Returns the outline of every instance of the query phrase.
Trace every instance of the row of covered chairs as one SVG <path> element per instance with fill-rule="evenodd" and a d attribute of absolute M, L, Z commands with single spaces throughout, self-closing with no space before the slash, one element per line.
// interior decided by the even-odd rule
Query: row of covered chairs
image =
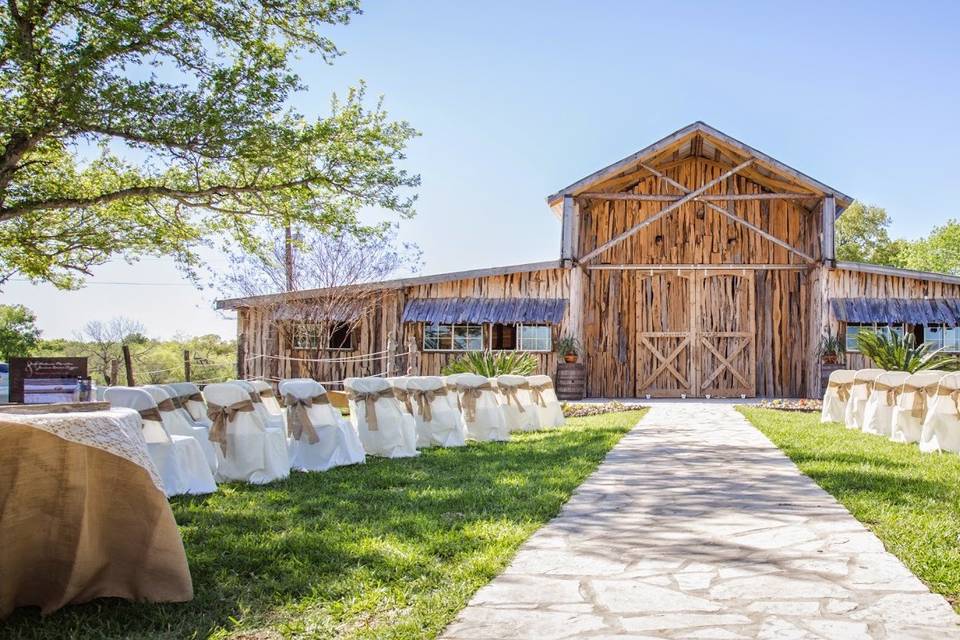
<path fill-rule="evenodd" d="M 850 428 L 889 438 L 894 441 L 904 443 L 917 443 L 923 452 L 946 451 L 960 452 L 960 374 L 934 370 L 913 373 L 875 369 L 838 370 L 831 373 L 824 395 L 821 422 L 841 422 Z"/>
<path fill-rule="evenodd" d="M 549 376 L 520 376 L 506 375 L 490 378 L 472 374 L 457 374 L 448 377 L 426 376 L 386 378 L 376 377 L 345 379 L 344 386 L 349 403 L 351 420 L 368 454 L 388 457 L 406 457 L 418 455 L 418 449 L 433 446 L 452 447 L 463 446 L 468 439 L 479 441 L 509 441 L 511 431 L 532 430 L 563 425 L 563 413 Z"/>

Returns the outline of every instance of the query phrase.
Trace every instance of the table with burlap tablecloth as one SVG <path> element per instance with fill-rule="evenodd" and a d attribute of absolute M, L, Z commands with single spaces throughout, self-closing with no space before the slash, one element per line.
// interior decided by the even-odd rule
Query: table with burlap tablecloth
<path fill-rule="evenodd" d="M 140 416 L 132 410 L 116 409 L 105 411 L 52 414 L 0 416 L 0 619 L 19 606 L 38 606 L 45 615 L 69 604 L 82 603 L 102 596 L 152 602 L 182 602 L 192 599 L 192 583 L 180 534 L 142 434 Z"/>

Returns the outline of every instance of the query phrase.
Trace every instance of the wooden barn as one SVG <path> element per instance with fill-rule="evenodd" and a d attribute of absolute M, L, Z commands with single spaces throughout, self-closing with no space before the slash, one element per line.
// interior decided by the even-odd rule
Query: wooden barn
<path fill-rule="evenodd" d="M 219 301 L 217 307 L 238 312 L 239 376 L 275 379 L 304 375 L 330 383 L 351 375 L 367 375 L 410 368 L 423 375 L 438 374 L 446 362 L 470 350 L 526 351 L 536 355 L 541 371 L 554 376 L 559 361 L 554 346 L 560 336 L 575 336 L 582 345 L 589 397 L 799 397 L 820 395 L 820 343 L 827 333 L 845 338 L 854 349 L 856 332 L 867 326 L 914 332 L 919 338 L 960 352 L 960 278 L 834 260 L 834 222 L 852 202 L 852 198 L 699 121 L 548 196 L 547 203 L 560 222 L 561 259 L 554 261 L 402 279 L 357 287 L 379 291 L 374 308 L 351 324 L 343 319 L 303 322 L 289 308 L 309 308 L 331 294 L 327 289 Z M 849 353 L 847 366 L 860 367 L 867 363 L 857 353 Z"/>

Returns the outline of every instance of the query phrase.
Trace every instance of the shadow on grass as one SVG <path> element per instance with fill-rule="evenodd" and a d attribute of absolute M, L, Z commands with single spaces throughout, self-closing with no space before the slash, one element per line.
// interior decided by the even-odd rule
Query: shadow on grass
<path fill-rule="evenodd" d="M 570 428 L 519 435 L 510 443 L 473 444 L 463 449 L 426 450 L 416 459 L 387 460 L 372 458 L 364 465 L 335 469 L 325 473 L 294 473 L 288 480 L 264 486 L 225 484 L 211 496 L 174 498 L 170 501 L 184 540 L 196 593 L 192 603 L 156 605 L 106 600 L 66 608 L 44 619 L 31 609 L 20 610 L 0 624 L 0 638 L 190 638 L 221 637 L 232 630 L 283 629 L 288 632 L 308 632 L 316 637 L 372 637 L 378 624 L 409 625 L 410 631 L 392 637 L 431 637 L 463 606 L 471 593 L 495 575 L 525 538 L 555 513 L 619 438 L 638 420 L 638 412 L 573 420 Z"/>

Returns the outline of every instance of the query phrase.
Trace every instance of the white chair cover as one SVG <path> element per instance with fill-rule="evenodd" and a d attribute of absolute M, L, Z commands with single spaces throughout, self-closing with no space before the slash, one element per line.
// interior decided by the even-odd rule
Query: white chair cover
<path fill-rule="evenodd" d="M 303 471 L 324 471 L 337 466 L 363 463 L 365 459 L 364 451 L 356 431 L 326 399 L 326 390 L 322 385 L 310 379 L 292 379 L 279 382 L 280 393 L 285 399 L 288 413 L 287 424 L 293 430 L 296 425 L 289 413 L 299 411 L 290 399 L 309 400 L 310 406 L 304 408 L 311 427 L 316 436 L 316 442 L 311 442 L 312 436 L 308 429 L 304 429 L 299 438 L 292 437 L 290 446 L 291 468 Z M 323 398 L 322 402 L 313 400 L 317 398 Z"/>
<path fill-rule="evenodd" d="M 284 418 L 284 410 L 275 394 L 271 384 L 263 380 L 252 380 L 248 381 L 255 391 L 260 394 L 261 400 L 266 410 L 273 416 L 280 416 L 282 421 Z"/>
<path fill-rule="evenodd" d="M 459 374 L 455 380 L 459 398 L 463 423 L 469 438 L 479 441 L 509 441 L 510 434 L 500 406 L 499 395 L 495 380 L 472 374 Z"/>
<path fill-rule="evenodd" d="M 205 427 L 195 425 L 184 410 L 176 407 L 169 393 L 160 385 L 143 385 L 143 389 L 148 392 L 156 403 L 161 416 L 164 428 L 170 435 L 192 437 L 198 441 L 211 472 L 215 474 L 217 466 L 217 458 L 214 446 L 209 439 L 209 430 Z"/>
<path fill-rule="evenodd" d="M 130 408 L 139 412 L 143 420 L 143 432 L 147 445 L 149 455 L 159 471 L 166 495 L 171 496 L 185 494 L 204 494 L 216 491 L 216 485 L 200 444 L 193 437 L 170 434 L 165 428 L 155 400 L 146 390 L 126 387 L 111 387 L 105 391 L 104 397 L 112 406 Z"/>
<path fill-rule="evenodd" d="M 181 400 L 181 403 L 194 422 L 208 428 L 212 425 L 207 415 L 206 405 L 202 397 L 199 387 L 195 384 L 191 382 L 176 382 L 169 385 L 177 392 Z"/>
<path fill-rule="evenodd" d="M 893 411 L 897 402 L 897 398 L 903 385 L 910 375 L 908 372 L 893 371 L 883 373 L 876 378 L 865 405 L 862 430 L 867 433 L 884 436 L 890 438 L 892 431 Z"/>
<path fill-rule="evenodd" d="M 497 385 L 500 395 L 501 410 L 508 430 L 513 431 L 530 431 L 540 428 L 539 414 L 533 402 L 530 390 L 530 384 L 526 377 L 513 375 L 501 375 L 496 378 Z"/>
<path fill-rule="evenodd" d="M 924 419 L 926 417 L 928 405 L 935 395 L 939 386 L 940 379 L 944 376 L 945 372 L 934 370 L 927 370 L 910 375 L 904 383 L 896 405 L 893 410 L 891 440 L 903 443 L 912 443 L 919 442 L 922 434 Z"/>
<path fill-rule="evenodd" d="M 952 373 L 945 375 L 940 379 L 938 389 L 935 395 L 930 399 L 919 443 L 920 450 L 924 452 L 947 451 L 960 452 L 960 411 L 958 407 L 960 403 L 960 374 Z"/>
<path fill-rule="evenodd" d="M 845 413 L 856 370 L 844 370 L 831 371 L 824 395 L 822 404 L 821 423 L 831 422 L 844 423 Z"/>
<path fill-rule="evenodd" d="M 256 484 L 263 484 L 288 477 L 290 467 L 284 430 L 265 426 L 258 413 L 254 411 L 238 411 L 225 424 L 225 447 L 216 444 L 218 460 L 217 479 L 224 481 L 244 481 Z M 217 406 L 225 408 L 251 400 L 249 392 L 240 385 L 229 383 L 219 383 L 206 386 L 203 393 L 209 412 L 215 412 Z M 215 423 L 211 430 L 211 438 L 215 439 L 213 435 L 217 428 Z"/>
<path fill-rule="evenodd" d="M 875 378 L 885 372 L 881 369 L 862 369 L 855 373 L 850 392 L 850 396 L 845 411 L 844 423 L 847 428 L 862 430 L 864 409 L 869 395 L 869 388 Z"/>
<path fill-rule="evenodd" d="M 531 387 L 532 398 L 537 407 L 539 418 L 541 428 L 563 426 L 565 419 L 562 406 L 556 395 L 552 379 L 547 375 L 534 375 L 527 377 Z M 539 402 L 537 396 L 538 392 L 540 397 Z"/>
<path fill-rule="evenodd" d="M 254 405 L 255 410 L 266 427 L 281 429 L 286 434 L 284 419 L 282 414 L 273 414 L 265 406 L 259 393 L 249 381 L 243 380 L 233 380 L 228 382 L 244 389 L 248 394 Z"/>
<path fill-rule="evenodd" d="M 351 423 L 358 433 L 360 440 L 367 455 L 371 455 L 392 458 L 412 457 L 419 455 L 416 446 L 416 428 L 413 416 L 407 413 L 402 404 L 394 395 L 394 389 L 386 379 L 378 377 L 348 378 L 343 383 L 349 399 Z"/>
<path fill-rule="evenodd" d="M 404 385 L 414 411 L 417 433 L 417 447 L 439 446 L 444 447 L 457 447 L 466 445 L 466 432 L 461 417 L 455 390 L 448 390 L 446 382 L 442 377 L 410 377 L 405 379 Z"/>

